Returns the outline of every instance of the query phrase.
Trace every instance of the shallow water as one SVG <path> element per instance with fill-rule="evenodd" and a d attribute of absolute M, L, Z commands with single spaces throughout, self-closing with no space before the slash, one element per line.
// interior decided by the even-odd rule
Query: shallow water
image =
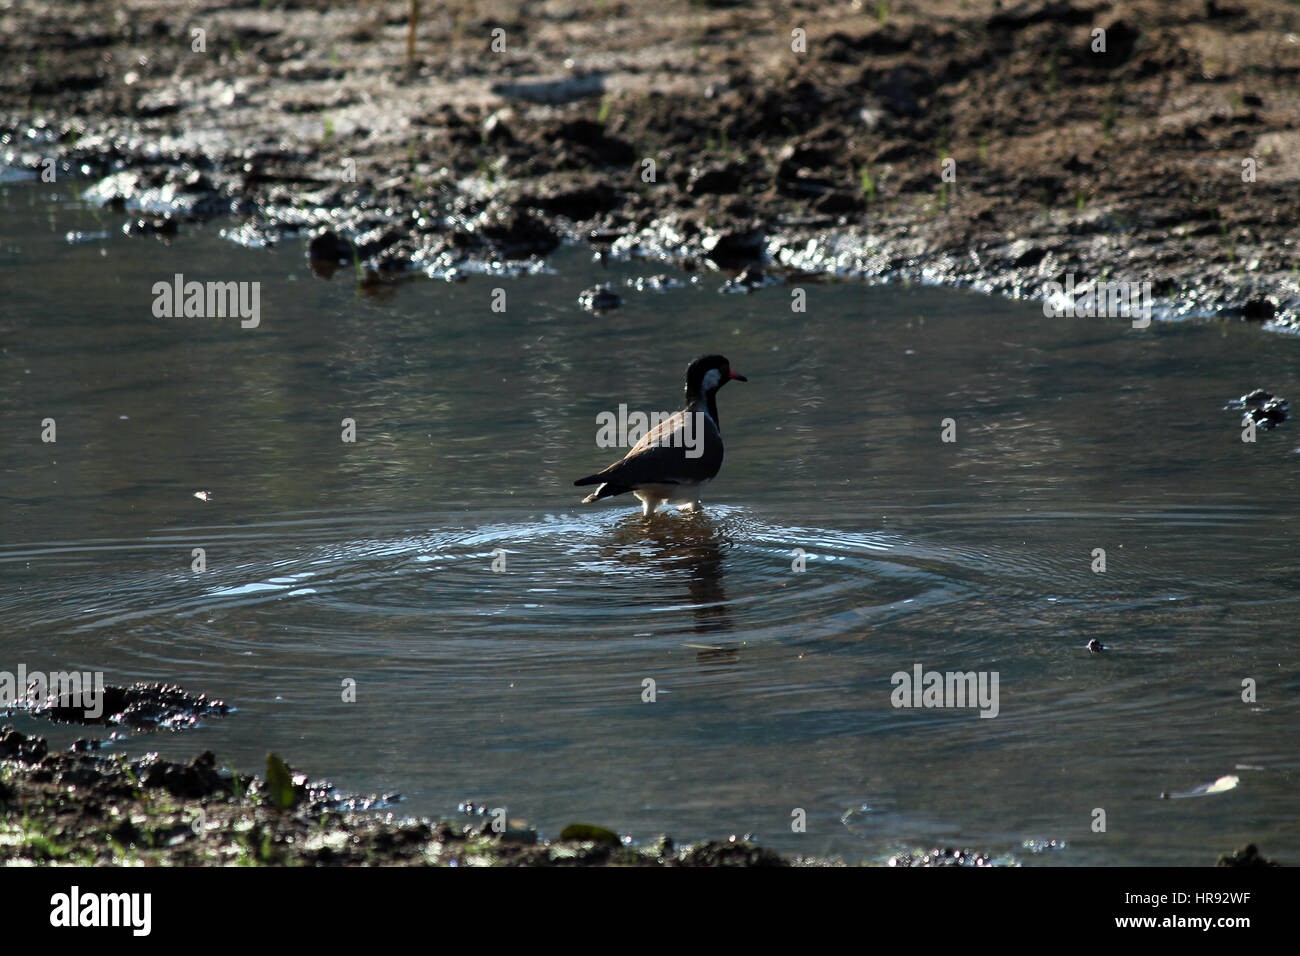
<path fill-rule="evenodd" d="M 187 733 L 129 738 L 111 746 L 184 758 L 207 748 L 244 770 L 260 770 L 268 749 L 349 791 L 401 791 L 404 813 L 450 814 L 461 800 L 508 809 L 552 837 L 573 820 L 597 822 L 644 840 L 666 831 L 680 840 L 748 832 L 781 851 L 877 860 L 914 845 L 963 844 L 1031 864 L 1205 864 L 1245 841 L 1289 863 L 1300 850 L 1296 549 L 1297 441 L 1293 422 L 1244 443 L 1228 400 L 1257 386 L 1295 397 L 1300 341 L 1242 325 L 1044 319 L 1040 306 L 945 289 L 808 284 L 808 312 L 792 314 L 788 287 L 721 296 L 716 273 L 667 292 L 635 292 L 623 280 L 667 270 L 652 263 L 594 263 L 587 249 L 563 249 L 548 275 L 412 283 L 378 297 L 357 293 L 348 269 L 326 282 L 309 274 L 300 244 L 251 251 L 220 238 L 221 223 L 186 228 L 171 245 L 121 235 L 122 215 L 82 206 L 69 185 L 0 184 L 1 505 L 0 668 L 104 670 L 107 681 L 168 680 L 229 700 L 238 712 Z M 647 524 L 628 498 L 585 507 L 571 482 L 618 457 L 594 444 L 599 411 L 676 408 L 685 362 L 704 351 L 722 351 L 751 382 L 727 386 L 718 400 L 729 456 L 699 515 L 663 514 Z M 180 271 L 187 279 L 261 281 L 261 326 L 243 330 L 236 319 L 154 319 L 152 285 Z M 891 707 L 891 674 L 924 670 L 998 672 L 1000 713 Z M 595 318 L 576 307 L 577 293 L 601 280 L 615 284 L 626 306 Z M 1228 774 L 1241 782 L 1226 793 L 1162 801 Z M 79 733 L 17 716 L 12 722 L 64 744 Z M 357 443 L 341 442 L 341 419 L 356 419 Z M 1258 702 L 1241 702 L 1242 679 L 1258 682 Z M 57 443 L 40 442 L 45 417 L 57 420 Z M 958 441 L 941 443 L 941 419 L 952 417 Z M 1107 572 L 1092 573 L 1092 549 L 1106 549 Z M 807 811 L 807 833 L 791 832 L 793 809 Z M 505 289 L 507 312 L 491 311 L 492 289 Z M 192 572 L 192 548 L 205 548 L 207 570 Z M 1106 810 L 1106 833 L 1091 832 L 1095 807 Z M 355 704 L 340 699 L 347 678 L 358 682 Z"/>

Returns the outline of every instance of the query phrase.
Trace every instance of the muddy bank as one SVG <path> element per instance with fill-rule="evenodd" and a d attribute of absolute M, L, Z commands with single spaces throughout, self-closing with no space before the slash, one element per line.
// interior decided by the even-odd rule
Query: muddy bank
<path fill-rule="evenodd" d="M 600 825 L 576 821 L 548 841 L 524 820 L 506 817 L 505 811 L 464 801 L 455 820 L 399 817 L 400 794 L 352 795 L 293 769 L 277 756 L 268 754 L 265 776 L 242 774 L 207 751 L 185 763 L 163 760 L 154 752 L 135 759 L 110 752 L 113 741 L 126 735 L 188 730 L 206 719 L 226 717 L 234 712 L 227 704 L 167 683 L 99 687 L 89 714 L 83 699 L 31 693 L 3 713 L 19 712 L 55 723 L 112 729 L 109 742 L 92 736 L 75 740 L 66 750 L 54 750 L 46 739 L 8 726 L 0 727 L 0 864 L 146 865 L 694 866 L 843 866 L 841 860 L 782 856 L 742 836 L 678 846 L 668 835 L 636 846 Z M 881 862 L 890 868 L 1019 866 L 1017 857 L 969 848 L 935 847 L 900 852 Z M 1273 866 L 1252 845 L 1219 857 L 1219 866 Z M 1031 854 L 1064 848 L 1056 840 L 1023 845 Z"/>
<path fill-rule="evenodd" d="M 408 1 L 355 6 L 312 1 L 203 4 L 181 13 L 161 0 L 140 0 L 126 11 L 99 3 L 17 1 L 0 14 L 0 152 L 11 165 L 81 178 L 142 242 L 184 233 L 187 220 L 234 214 L 231 239 L 251 244 L 301 240 L 323 275 L 342 267 L 372 286 L 419 274 L 452 278 L 487 269 L 527 270 L 565 239 L 589 242 L 607 254 L 652 256 L 747 277 L 737 288 L 819 273 L 961 284 L 1040 299 L 1048 282 L 1143 281 L 1173 314 L 1221 314 L 1285 327 L 1299 324 L 1300 275 L 1294 227 L 1300 219 L 1300 10 L 1282 0 L 1183 0 L 998 2 L 825 5 L 810 3 L 599 5 L 423 4 L 412 60 L 407 61 Z"/>
<path fill-rule="evenodd" d="M 574 825 L 549 842 L 520 820 L 496 821 L 487 808 L 466 805 L 461 819 L 439 821 L 399 817 L 388 811 L 394 797 L 358 797 L 339 793 L 332 785 L 286 768 L 281 782 L 269 765 L 267 777 L 244 775 L 218 765 L 209 751 L 184 765 L 150 755 L 135 760 L 103 754 L 81 745 L 68 752 L 51 752 L 45 740 L 5 726 L 0 732 L 0 864 L 85 865 L 406 865 L 461 866 L 747 866 L 833 865 L 836 861 L 784 858 L 747 840 L 735 838 L 678 846 L 667 836 L 648 846 L 628 846 L 599 826 Z"/>
<path fill-rule="evenodd" d="M 0 864 L 78 865 L 321 866 L 394 865 L 433 866 L 557 866 L 746 867 L 843 866 L 841 860 L 782 856 L 743 837 L 678 845 L 667 835 L 642 845 L 627 845 L 613 832 L 589 823 L 572 823 L 554 840 L 543 839 L 524 820 L 496 818 L 490 808 L 464 803 L 456 820 L 403 817 L 395 813 L 398 795 L 351 796 L 269 757 L 265 777 L 242 774 L 221 765 L 210 751 L 186 763 L 167 762 L 152 754 L 136 759 L 101 753 L 96 742 L 79 740 L 69 751 L 51 751 L 45 739 L 7 727 L 0 729 Z M 895 854 L 882 864 L 889 867 L 981 867 L 1019 865 L 1013 858 L 968 848 L 937 847 Z M 1252 867 L 1275 866 L 1252 845 L 1219 857 L 1217 866 Z"/>

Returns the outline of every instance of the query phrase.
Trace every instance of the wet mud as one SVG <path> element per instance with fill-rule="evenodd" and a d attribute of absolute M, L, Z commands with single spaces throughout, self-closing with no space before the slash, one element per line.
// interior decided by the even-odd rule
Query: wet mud
<path fill-rule="evenodd" d="M 169 762 L 151 754 L 138 759 L 105 754 L 81 741 L 69 751 L 51 751 L 45 739 L 6 727 L 0 730 L 0 864 L 130 865 L 134 864 L 203 865 L 647 866 L 748 866 L 835 865 L 837 861 L 785 858 L 746 839 L 733 838 L 678 846 L 667 836 L 645 846 L 626 845 L 601 828 L 583 825 L 567 828 L 559 840 L 544 840 L 522 820 L 497 821 L 488 809 L 465 804 L 457 820 L 400 818 L 389 810 L 398 796 L 354 796 L 289 769 L 292 799 L 278 804 L 266 779 L 220 766 L 209 751 L 186 763 Z"/>
<path fill-rule="evenodd" d="M 129 865 L 296 866 L 534 866 L 769 867 L 846 865 L 839 859 L 783 856 L 743 836 L 678 845 L 668 836 L 632 844 L 599 825 L 576 823 L 564 828 L 557 839 L 546 840 L 524 820 L 499 818 L 488 806 L 462 803 L 455 818 L 439 820 L 398 816 L 399 794 L 353 796 L 269 757 L 266 777 L 239 773 L 206 751 L 187 763 L 167 761 L 152 753 L 136 759 L 104 752 L 97 741 L 79 740 L 66 751 L 51 750 L 45 738 L 0 727 L 0 864 L 107 866 Z M 879 864 L 890 867 L 980 867 L 1020 865 L 1016 857 L 968 848 L 937 847 L 897 853 Z M 1218 866 L 1274 866 L 1252 845 L 1219 857 Z M 1027 848 L 1031 853 L 1058 847 L 1055 842 Z M 284 771 L 279 784 L 272 763 Z"/>
<path fill-rule="evenodd" d="M 892 13 L 890 4 L 608 4 L 596 5 L 424 4 L 413 58 L 408 61 L 406 0 L 358 6 L 301 0 L 178 9 L 162 0 L 139 0 L 125 14 L 92 2 L 17 0 L 0 12 L 0 158 L 19 168 L 76 178 L 141 241 L 172 241 L 192 221 L 233 214 L 229 238 L 252 245 L 296 240 L 325 275 L 345 265 L 369 289 L 417 275 L 456 279 L 482 271 L 526 273 L 562 241 L 588 242 L 598 255 L 660 258 L 737 277 L 759 264 L 766 282 L 804 281 L 821 274 L 965 285 L 1018 297 L 1043 298 L 1049 281 L 1148 283 L 1158 314 L 1223 316 L 1294 329 L 1300 297 L 1295 225 L 1300 219 L 1300 10 L 1283 0 L 1143 0 L 1122 4 L 1076 0 L 918 2 Z"/>

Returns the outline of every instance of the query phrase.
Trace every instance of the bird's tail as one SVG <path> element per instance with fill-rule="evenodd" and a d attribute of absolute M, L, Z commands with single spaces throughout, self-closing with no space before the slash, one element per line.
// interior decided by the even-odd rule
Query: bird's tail
<path fill-rule="evenodd" d="M 631 489 L 626 487 L 615 485 L 605 482 L 600 485 L 596 490 L 582 499 L 582 503 L 589 503 L 630 491 Z M 593 482 L 587 479 L 583 479 L 575 483 L 575 485 L 588 484 Z"/>

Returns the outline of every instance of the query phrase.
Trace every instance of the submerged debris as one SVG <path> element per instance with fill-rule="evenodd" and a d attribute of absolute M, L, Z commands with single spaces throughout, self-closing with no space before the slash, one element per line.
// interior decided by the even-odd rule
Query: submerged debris
<path fill-rule="evenodd" d="M 597 313 L 618 308 L 622 305 L 622 299 L 606 285 L 601 285 L 584 291 L 579 295 L 578 302 L 581 308 L 590 312 Z"/>
<path fill-rule="evenodd" d="M 197 726 L 201 718 L 209 716 L 224 716 L 231 710 L 225 702 L 208 698 L 205 694 L 194 695 L 173 684 L 137 682 L 127 687 L 103 686 L 97 714 L 88 717 L 87 703 L 94 699 L 84 694 L 75 701 L 66 696 L 51 696 L 29 705 L 30 714 L 57 722 L 105 725 L 122 725 L 137 729 L 161 728 L 175 730 Z"/>
<path fill-rule="evenodd" d="M 1225 408 L 1242 412 L 1243 423 L 1247 420 L 1254 422 L 1259 428 L 1267 429 L 1275 427 L 1289 419 L 1289 402 L 1285 398 L 1274 395 L 1261 388 L 1256 388 L 1229 403 Z"/>
<path fill-rule="evenodd" d="M 1173 792 L 1160 792 L 1160 799 L 1179 799 L 1221 794 L 1236 788 L 1240 783 L 1240 776 L 1230 774 L 1222 776 L 1209 783 L 1199 785 L 1185 791 Z"/>

